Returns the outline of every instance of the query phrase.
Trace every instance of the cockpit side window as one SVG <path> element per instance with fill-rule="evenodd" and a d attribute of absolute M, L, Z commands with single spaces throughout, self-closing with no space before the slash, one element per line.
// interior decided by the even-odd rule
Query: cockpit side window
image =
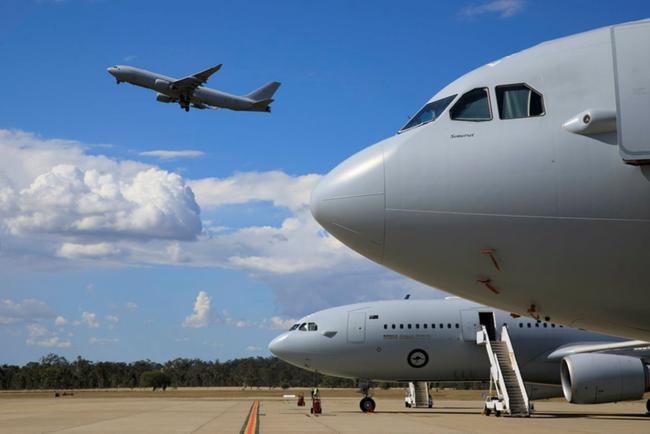
<path fill-rule="evenodd" d="M 298 330 L 302 331 L 306 331 L 307 329 L 307 323 L 303 323 L 299 326 Z"/>
<path fill-rule="evenodd" d="M 541 116 L 545 114 L 543 99 L 541 94 L 525 84 L 514 84 L 510 85 L 496 86 L 495 89 L 500 119 L 514 119 Z"/>
<path fill-rule="evenodd" d="M 296 330 L 299 326 L 301 324 L 295 324 L 288 330 L 291 331 Z"/>
<path fill-rule="evenodd" d="M 476 122 L 483 121 L 488 121 L 492 120 L 492 116 L 491 111 L 488 92 L 488 88 L 476 88 L 462 95 L 450 110 L 450 115 L 452 120 L 463 121 L 472 121 Z"/>
<path fill-rule="evenodd" d="M 311 331 L 317 331 L 318 329 L 318 327 L 316 323 L 311 322 L 309 323 L 308 324 L 308 330 Z"/>
<path fill-rule="evenodd" d="M 400 132 L 430 122 L 434 121 L 440 116 L 455 97 L 457 95 L 453 95 L 429 103 L 427 104 L 411 118 L 409 122 L 400 130 Z"/>

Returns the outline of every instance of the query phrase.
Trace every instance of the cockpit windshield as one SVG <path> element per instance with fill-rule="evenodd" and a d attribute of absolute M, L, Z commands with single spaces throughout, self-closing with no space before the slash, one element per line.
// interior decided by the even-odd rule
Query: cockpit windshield
<path fill-rule="evenodd" d="M 310 323 L 297 323 L 292 326 L 289 330 L 290 331 L 298 330 L 301 331 L 316 331 L 318 330 L 318 326 L 317 324 L 313 322 L 308 322 Z"/>
<path fill-rule="evenodd" d="M 438 118 L 456 96 L 456 94 L 448 97 L 433 101 L 427 104 L 418 112 L 413 116 L 410 120 L 400 131 L 403 131 L 430 122 L 434 121 Z"/>

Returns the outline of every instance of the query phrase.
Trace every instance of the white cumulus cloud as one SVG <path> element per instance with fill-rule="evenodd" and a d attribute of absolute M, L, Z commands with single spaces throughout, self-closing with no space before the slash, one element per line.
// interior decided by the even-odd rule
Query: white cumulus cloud
<path fill-rule="evenodd" d="M 88 312 L 84 311 L 82 314 L 81 318 L 81 322 L 87 325 L 88 327 L 95 328 L 99 327 L 99 322 L 97 321 L 97 317 L 95 313 Z"/>
<path fill-rule="evenodd" d="M 69 259 L 81 259 L 88 258 L 95 259 L 108 257 L 117 255 L 120 253 L 120 249 L 109 243 L 81 244 L 73 243 L 64 243 L 57 251 L 58 256 Z"/>
<path fill-rule="evenodd" d="M 54 325 L 58 327 L 62 327 L 68 324 L 68 320 L 64 317 L 60 315 L 59 315 L 55 318 Z"/>
<path fill-rule="evenodd" d="M 121 161 L 98 155 L 89 155 L 84 145 L 74 141 L 41 138 L 29 132 L 0 129 L 0 232 L 37 250 L 59 241 L 56 252 L 64 254 L 75 247 L 66 246 L 65 242 L 80 245 L 89 245 L 118 240 L 149 240 L 156 239 L 191 240 L 201 233 L 200 211 L 191 189 L 180 175 L 138 162 L 127 160 Z"/>
<path fill-rule="evenodd" d="M 193 313 L 186 317 L 183 323 L 183 327 L 196 328 L 202 328 L 208 326 L 211 307 L 211 299 L 205 291 L 200 291 L 196 298 L 193 309 Z"/>
<path fill-rule="evenodd" d="M 61 340 L 61 338 L 51 331 L 42 325 L 37 323 L 27 325 L 28 339 L 27 337 L 26 344 L 30 346 L 37 346 L 49 348 L 67 348 L 71 347 L 71 342 L 68 340 Z"/>
<path fill-rule="evenodd" d="M 270 171 L 268 172 L 242 172 L 226 178 L 207 178 L 188 181 L 196 196 L 197 200 L 203 208 L 211 208 L 229 204 L 241 204 L 253 201 L 271 201 L 275 206 L 288 208 L 294 210 L 302 207 L 309 202 L 311 191 L 322 175 L 313 174 L 293 176 L 280 171 Z"/>
<path fill-rule="evenodd" d="M 523 10 L 525 4 L 524 0 L 495 0 L 482 3 L 471 4 L 461 9 L 461 15 L 468 16 L 468 17 L 481 15 L 491 13 L 499 14 L 500 18 L 506 18 L 511 17 L 519 13 Z"/>
<path fill-rule="evenodd" d="M 267 320 L 262 322 L 262 328 L 266 328 L 276 330 L 287 330 L 298 320 L 292 319 L 286 319 L 279 316 L 273 316 Z"/>
<path fill-rule="evenodd" d="M 47 304 L 40 300 L 31 298 L 20 301 L 15 301 L 8 299 L 4 299 L 0 300 L 0 325 L 7 325 L 31 322 L 43 319 L 53 318 L 55 314 Z"/>
<path fill-rule="evenodd" d="M 150 151 L 140 152 L 139 155 L 149 157 L 154 157 L 162 159 L 189 158 L 196 158 L 205 155 L 205 153 L 201 151 L 195 150 L 154 150 Z"/>

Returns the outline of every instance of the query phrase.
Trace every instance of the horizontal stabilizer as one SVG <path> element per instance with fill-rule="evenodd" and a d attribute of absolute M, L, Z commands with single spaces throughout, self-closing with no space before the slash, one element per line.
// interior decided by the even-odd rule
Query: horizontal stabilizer
<path fill-rule="evenodd" d="M 269 112 L 271 111 L 270 104 L 275 100 L 268 98 L 270 99 L 265 99 L 257 101 L 253 104 L 253 111 L 264 111 Z"/>
<path fill-rule="evenodd" d="M 267 84 L 252 92 L 245 96 L 247 98 L 256 102 L 257 103 L 261 103 L 265 100 L 270 100 L 269 103 L 273 100 L 271 99 L 282 83 L 274 81 Z"/>

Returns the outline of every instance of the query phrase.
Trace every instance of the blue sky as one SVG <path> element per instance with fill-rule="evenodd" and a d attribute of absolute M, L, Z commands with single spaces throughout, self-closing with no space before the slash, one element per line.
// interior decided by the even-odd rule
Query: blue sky
<path fill-rule="evenodd" d="M 7 0 L 0 3 L 0 81 L 4 84 L 0 123 L 0 362 L 22 363 L 52 351 L 71 357 L 122 360 L 193 357 L 226 359 L 251 355 L 267 355 L 266 343 L 293 319 L 316 309 L 361 300 L 398 297 L 409 291 L 422 298 L 442 295 L 370 263 L 328 237 L 311 218 L 307 205 L 309 192 L 320 176 L 352 153 L 396 131 L 439 88 L 469 70 L 542 41 L 614 23 L 650 17 L 650 3 L 643 1 L 415 1 L 408 4 L 392 1 L 185 2 L 106 0 Z M 232 93 L 246 93 L 271 80 L 282 81 L 271 114 L 192 110 L 186 114 L 178 106 L 156 103 L 153 92 L 114 82 L 104 69 L 115 64 L 130 64 L 180 78 L 219 63 L 225 64 L 208 85 Z M 194 150 L 197 157 L 161 158 L 141 153 L 159 151 Z"/>

